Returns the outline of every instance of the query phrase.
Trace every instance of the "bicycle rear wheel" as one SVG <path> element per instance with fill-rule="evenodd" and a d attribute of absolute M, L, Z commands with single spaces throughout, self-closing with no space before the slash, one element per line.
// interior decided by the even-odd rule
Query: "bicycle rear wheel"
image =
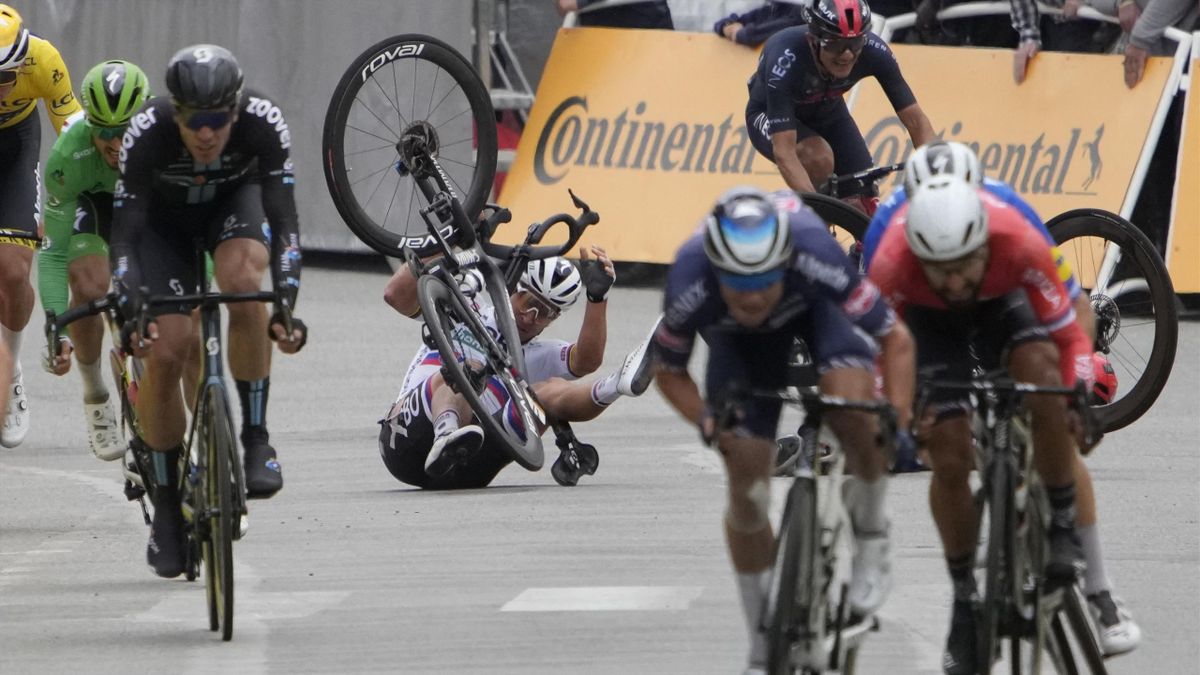
<path fill-rule="evenodd" d="M 412 248 L 422 257 L 437 250 L 418 211 L 427 204 L 408 167 L 400 159 L 401 139 L 419 137 L 437 162 L 439 179 L 461 202 L 468 218 L 475 220 L 491 192 L 496 168 L 497 138 L 495 115 L 489 95 L 470 63 L 449 45 L 426 35 L 404 34 L 383 40 L 363 52 L 348 68 L 335 88 L 325 117 L 322 144 L 323 164 L 328 188 L 340 215 L 358 238 L 381 254 L 400 257 L 402 248 Z"/>
<path fill-rule="evenodd" d="M 814 563 L 816 554 L 817 512 L 815 482 L 811 477 L 801 476 L 795 479 L 790 489 L 779 529 L 775 564 L 764 617 L 768 649 L 768 674 L 773 675 L 791 675 L 795 670 L 793 663 L 793 650 L 802 632 L 807 632 L 807 615 L 814 603 L 823 601 L 813 583 Z"/>
<path fill-rule="evenodd" d="M 500 444 L 514 461 L 532 472 L 540 469 L 545 460 L 540 434 L 545 424 L 545 415 L 527 392 L 524 382 L 507 369 L 496 366 L 501 356 L 488 353 L 490 338 L 478 316 L 441 278 L 426 274 L 418 280 L 418 296 L 426 324 L 441 356 L 443 372 L 459 394 L 463 396 L 483 428 L 488 441 Z"/>
<path fill-rule="evenodd" d="M 204 494 L 207 509 L 196 518 L 203 518 L 206 533 L 201 546 L 205 566 L 206 588 L 210 618 L 210 630 L 221 630 L 223 640 L 228 641 L 232 639 L 234 603 L 234 577 L 232 543 L 240 520 L 233 492 L 236 481 L 234 470 L 237 454 L 227 399 L 224 390 L 219 386 L 205 386 L 202 407 L 198 414 L 197 438 L 202 442 L 200 455 L 205 463 L 199 472 L 200 484 L 197 488 Z"/>
<path fill-rule="evenodd" d="M 1098 209 L 1080 209 L 1061 214 L 1046 224 L 1091 300 L 1097 321 L 1096 350 L 1109 356 L 1119 381 L 1116 395 L 1109 404 L 1094 407 L 1105 431 L 1112 431 L 1131 424 L 1150 408 L 1165 386 L 1175 358 L 1178 335 L 1178 314 L 1172 283 L 1161 258 L 1151 242 L 1135 225 L 1117 215 Z"/>
<path fill-rule="evenodd" d="M 984 592 L 978 624 L 978 655 L 977 660 L 981 667 L 990 666 L 997 652 L 1008 610 L 1013 576 L 1013 513 L 1011 498 L 1015 481 L 1014 467 L 1002 458 L 997 458 L 988 467 L 988 497 L 985 503 L 988 513 L 989 528 Z M 1008 452 L 1008 448 L 998 448 L 992 452 Z"/>
<path fill-rule="evenodd" d="M 870 218 L 865 214 L 852 206 L 838 199 L 819 193 L 806 193 L 801 196 L 805 204 L 812 208 L 830 227 L 833 235 L 838 241 L 841 248 L 845 251 L 850 251 L 852 246 L 857 242 L 861 242 L 870 224 Z"/>

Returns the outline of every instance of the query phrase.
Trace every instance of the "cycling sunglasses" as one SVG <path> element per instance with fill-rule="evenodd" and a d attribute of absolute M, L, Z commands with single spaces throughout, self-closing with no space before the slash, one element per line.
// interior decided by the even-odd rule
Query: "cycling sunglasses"
<path fill-rule="evenodd" d="M 4 70 L 0 71 L 0 86 L 4 86 L 12 84 L 17 80 L 17 73 L 16 69 L 11 69 L 9 70 Z"/>
<path fill-rule="evenodd" d="M 819 37 L 818 41 L 821 49 L 826 52 L 831 54 L 838 55 L 848 50 L 856 54 L 862 50 L 868 37 L 864 34 L 858 36 L 849 38 L 839 37 Z"/>
<path fill-rule="evenodd" d="M 122 138 L 129 125 L 111 126 L 106 126 L 96 125 L 89 122 L 88 125 L 92 136 L 98 138 L 103 141 L 109 141 Z"/>
<path fill-rule="evenodd" d="M 235 112 L 234 107 L 217 109 L 199 109 L 177 108 L 176 115 L 182 125 L 194 131 L 198 131 L 205 127 L 216 130 L 222 128 L 231 123 Z"/>
<path fill-rule="evenodd" d="M 540 321 L 549 322 L 557 319 L 562 314 L 560 309 L 552 306 L 532 292 L 522 289 L 525 296 L 528 300 L 526 303 L 527 307 L 523 310 L 519 310 L 519 313 L 524 314 L 532 313 L 532 318 L 535 322 Z"/>

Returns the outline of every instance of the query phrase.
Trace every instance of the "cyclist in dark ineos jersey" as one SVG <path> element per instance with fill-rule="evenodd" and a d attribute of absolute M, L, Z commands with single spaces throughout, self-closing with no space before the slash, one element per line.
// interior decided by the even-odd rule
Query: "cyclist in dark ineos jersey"
<path fill-rule="evenodd" d="M 933 128 L 902 75 L 894 56 L 884 41 L 869 30 L 871 11 L 865 0 L 815 0 L 806 10 L 807 26 L 790 27 L 772 35 L 764 45 L 756 71 L 749 81 L 749 99 L 746 110 L 746 127 L 756 151 L 776 163 L 787 185 L 798 192 L 808 192 L 830 175 L 851 173 L 870 168 L 873 160 L 842 96 L 862 78 L 876 77 L 916 147 L 934 139 Z M 871 215 L 874 204 L 874 188 L 868 194 L 852 195 L 849 200 Z"/>
<path fill-rule="evenodd" d="M 306 327 L 296 318 L 290 337 L 283 327 L 295 304 L 299 286 L 301 257 L 288 126 L 277 104 L 256 91 L 244 89 L 242 71 L 230 51 L 215 45 L 195 45 L 178 51 L 168 65 L 165 79 L 170 96 L 151 98 L 132 120 L 122 142 L 110 244 L 114 282 L 125 318 L 134 316 L 144 288 L 152 295 L 182 295 L 196 291 L 198 278 L 195 247 L 198 237 L 213 257 L 215 282 L 224 293 L 257 292 L 268 264 L 278 301 L 271 319 L 259 302 L 228 305 L 229 365 L 244 411 L 241 438 L 245 451 L 246 484 L 249 497 L 269 497 L 282 487 L 281 469 L 268 439 L 266 409 L 269 388 L 270 336 L 284 353 L 296 353 L 307 339 Z M 127 343 L 146 363 L 136 406 L 142 434 L 133 443 L 151 451 L 155 466 L 154 515 L 147 556 L 159 576 L 176 577 L 184 568 L 183 520 L 179 505 L 177 466 L 186 427 L 180 380 L 192 342 L 191 318 L 185 307 L 157 307 L 144 335 L 135 334 L 133 322 L 126 325 Z"/>

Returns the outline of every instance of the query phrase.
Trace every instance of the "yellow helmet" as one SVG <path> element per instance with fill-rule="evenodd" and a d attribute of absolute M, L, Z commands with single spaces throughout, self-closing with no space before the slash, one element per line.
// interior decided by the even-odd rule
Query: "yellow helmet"
<path fill-rule="evenodd" d="M 30 34 L 24 26 L 20 15 L 16 10 L 5 4 L 0 4 L 0 70 L 9 70 L 17 68 L 23 64 L 28 49 Z"/>

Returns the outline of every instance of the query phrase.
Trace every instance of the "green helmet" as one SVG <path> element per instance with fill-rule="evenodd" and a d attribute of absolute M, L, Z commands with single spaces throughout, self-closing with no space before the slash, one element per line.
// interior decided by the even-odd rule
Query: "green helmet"
<path fill-rule="evenodd" d="M 95 126 L 115 127 L 125 125 L 150 96 L 148 79 L 139 67 L 127 61 L 111 60 L 95 65 L 84 77 L 81 87 L 81 100 L 88 121 Z"/>

